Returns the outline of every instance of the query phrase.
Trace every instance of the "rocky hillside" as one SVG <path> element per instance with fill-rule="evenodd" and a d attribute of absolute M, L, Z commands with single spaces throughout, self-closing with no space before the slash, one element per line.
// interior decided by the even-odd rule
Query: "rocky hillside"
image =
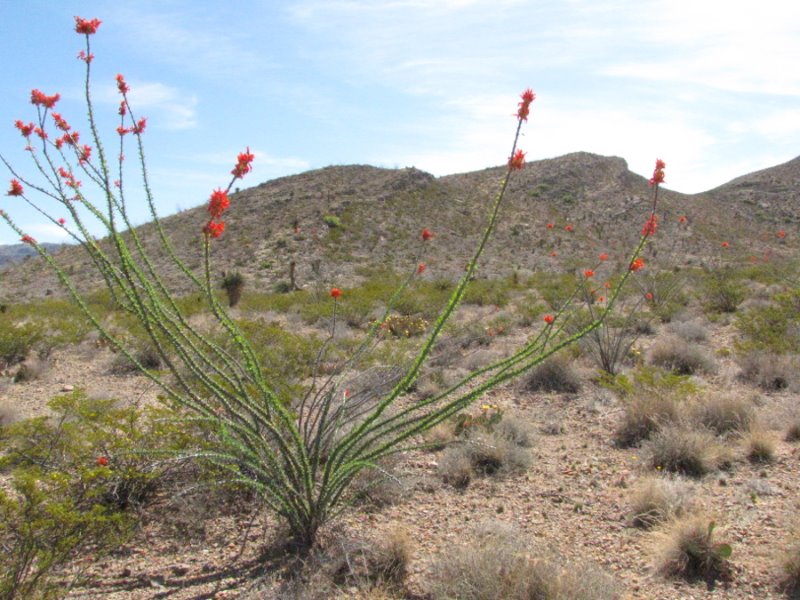
<path fill-rule="evenodd" d="M 396 170 L 356 165 L 328 167 L 263 183 L 232 195 L 225 234 L 213 244 L 214 271 L 217 278 L 225 271 L 241 271 L 255 289 L 268 290 L 287 281 L 291 262 L 296 264 L 297 284 L 351 285 L 373 269 L 408 269 L 423 259 L 435 274 L 453 278 L 461 271 L 484 226 L 487 211 L 505 169 L 501 167 L 437 178 L 414 168 Z M 624 159 L 577 153 L 530 163 L 512 179 L 500 223 L 480 271 L 485 277 L 544 269 L 569 270 L 594 259 L 601 251 L 624 263 L 648 214 L 652 192 L 645 179 L 629 171 Z M 729 256 L 739 259 L 769 251 L 784 255 L 795 249 L 800 212 L 800 158 L 779 166 L 740 177 L 723 186 L 700 194 L 688 195 L 663 189 L 659 201 L 660 224 L 656 250 L 670 253 L 673 267 L 716 259 L 723 241 L 729 242 Z M 10 266 L 1 274 L 0 302 L 58 292 L 58 284 L 39 261 L 29 260 L 22 266 Z M 192 269 L 201 268 L 201 228 L 207 217 L 203 205 L 163 219 L 177 251 Z M 191 287 L 165 259 L 151 223 L 137 229 L 168 281 L 183 292 Z M 59 258 L 83 289 L 100 284 L 80 248 L 66 248 Z M 433 241 L 423 246 L 418 236 L 424 226 L 437 233 Z M 778 230 L 786 230 L 785 238 L 775 238 Z"/>

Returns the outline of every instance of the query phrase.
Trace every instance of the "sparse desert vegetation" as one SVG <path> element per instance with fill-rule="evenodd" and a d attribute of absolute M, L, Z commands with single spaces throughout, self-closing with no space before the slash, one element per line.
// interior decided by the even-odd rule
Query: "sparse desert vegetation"
<path fill-rule="evenodd" d="M 656 206 L 664 165 L 658 160 L 650 183 L 628 171 L 624 161 L 580 153 L 527 165 L 517 151 L 503 167 L 439 178 L 411 169 L 330 167 L 230 194 L 215 189 L 208 205 L 92 243 L 88 258 L 69 247 L 56 256 L 63 276 L 89 295 L 66 299 L 35 258 L 1 272 L 0 316 L 0 600 L 65 596 L 75 598 L 259 598 L 468 599 L 778 598 L 797 593 L 798 422 L 795 367 L 799 356 L 797 243 L 785 231 L 800 215 L 769 216 L 743 229 L 738 219 L 752 208 L 752 192 L 760 186 L 796 189 L 800 162 L 749 176 L 695 198 L 697 214 L 685 219 L 685 196 L 665 189 Z M 245 175 L 254 156 L 247 150 L 235 162 L 231 184 Z M 781 227 L 779 251 L 749 256 Z M 515 117 L 522 126 L 534 94 L 524 91 Z M 741 244 L 741 254 L 718 255 L 730 238 Z M 502 181 L 487 224 L 479 216 Z M 32 96 L 49 110 L 55 99 Z M 8 195 L 24 196 L 19 180 Z M 164 230 L 175 243 L 160 246 Z"/>

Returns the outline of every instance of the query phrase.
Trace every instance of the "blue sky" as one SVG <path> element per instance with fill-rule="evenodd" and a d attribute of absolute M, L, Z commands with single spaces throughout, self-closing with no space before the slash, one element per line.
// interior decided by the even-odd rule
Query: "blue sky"
<path fill-rule="evenodd" d="M 519 92 L 530 86 L 538 93 L 521 144 L 529 159 L 548 158 L 579 150 L 624 157 L 633 171 L 649 177 L 656 156 L 667 161 L 667 187 L 689 193 L 713 188 L 739 175 L 784 162 L 800 154 L 800 2 L 765 0 L 753 4 L 713 0 L 429 0 L 299 0 L 294 2 L 182 0 L 143 1 L 0 0 L 2 69 L 0 73 L 0 152 L 26 175 L 33 174 L 13 120 L 34 120 L 30 89 L 63 94 L 57 109 L 83 134 L 82 63 L 75 58 L 83 39 L 73 32 L 73 16 L 98 17 L 104 22 L 93 39 L 95 99 L 109 145 L 116 140 L 114 75 L 122 72 L 132 88 L 130 98 L 139 115 L 147 117 L 146 146 L 151 180 L 162 215 L 201 204 L 213 188 L 226 185 L 238 152 L 249 146 L 256 156 L 253 170 L 242 186 L 333 164 L 363 163 L 388 167 L 413 166 L 440 175 L 503 164 L 508 154 Z M 59 241 L 61 232 L 33 212 L 23 210 L 19 199 L 1 196 L 0 203 L 26 231 L 41 241 Z M 0 225 L 0 243 L 18 242 L 17 235 Z M 137 223 L 149 219 L 145 209 L 135 211 Z"/>

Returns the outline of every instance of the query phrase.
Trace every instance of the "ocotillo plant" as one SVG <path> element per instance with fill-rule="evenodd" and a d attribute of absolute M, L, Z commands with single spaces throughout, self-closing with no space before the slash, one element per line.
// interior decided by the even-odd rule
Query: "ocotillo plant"
<path fill-rule="evenodd" d="M 616 289 L 609 290 L 607 302 L 588 325 L 569 335 L 564 328 L 564 309 L 545 316 L 541 332 L 508 357 L 474 371 L 441 393 L 420 401 L 400 402 L 413 386 L 445 326 L 462 300 L 498 219 L 511 177 L 524 166 L 525 154 L 516 144 L 535 97 L 529 88 L 522 93 L 516 113 L 516 128 L 506 169 L 494 199 L 489 203 L 486 226 L 463 274 L 418 351 L 395 385 L 382 396 L 350 394 L 343 384 L 343 375 L 369 348 L 394 303 L 425 266 L 415 267 L 388 301 L 386 313 L 372 324 L 354 355 L 326 379 L 318 378 L 305 395 L 286 405 L 274 391 L 276 382 L 267 380 L 253 348 L 214 294 L 211 275 L 211 246 L 223 235 L 231 185 L 250 172 L 254 156 L 248 150 L 238 155 L 228 187 L 212 191 L 207 207 L 210 218 L 197 229 L 203 240 L 203 275 L 197 276 L 176 253 L 158 217 L 148 180 L 143 143 L 146 121 L 136 117 L 128 100 L 129 87 L 122 75 L 116 77 L 120 95 L 118 137 L 120 165 L 114 172 L 101 140 L 91 96 L 91 39 L 101 21 L 76 18 L 76 31 L 84 37 L 85 95 L 92 146 L 78 144 L 78 135 L 61 115 L 52 111 L 60 97 L 33 90 L 31 98 L 37 113 L 36 123 L 17 122 L 39 176 L 27 178 L 3 158 L 13 177 L 8 195 L 31 204 L 81 244 L 102 276 L 113 298 L 139 321 L 162 359 L 166 373 L 144 369 L 124 340 L 106 328 L 56 259 L 18 226 L 7 211 L 0 215 L 22 240 L 36 249 L 101 334 L 162 389 L 166 396 L 187 408 L 216 431 L 216 450 L 203 456 L 229 472 L 231 480 L 255 490 L 264 505 L 285 519 L 296 542 L 306 548 L 313 544 L 319 528 L 345 506 L 350 485 L 359 472 L 374 465 L 378 459 L 419 445 L 419 434 L 461 411 L 485 392 L 522 373 L 599 326 L 629 276 L 644 265 L 639 255 L 656 225 L 655 208 L 658 186 L 663 180 L 663 162 L 658 161 L 652 182 L 655 189 L 653 209 Z M 129 219 L 121 160 L 129 139 L 136 145 L 145 194 L 162 253 L 174 263 L 189 285 L 200 291 L 228 339 L 223 345 L 209 340 L 188 321 Z M 108 245 L 96 243 L 83 219 L 87 212 L 106 226 Z M 70 222 L 52 216 L 36 202 L 41 196 L 57 202 L 70 217 Z M 335 323 L 338 305 L 348 300 L 337 287 L 330 291 Z M 434 233 L 422 227 L 420 236 L 423 243 L 434 243 Z M 100 200 L 90 200 L 90 186 Z M 58 137 L 47 135 L 54 126 Z"/>

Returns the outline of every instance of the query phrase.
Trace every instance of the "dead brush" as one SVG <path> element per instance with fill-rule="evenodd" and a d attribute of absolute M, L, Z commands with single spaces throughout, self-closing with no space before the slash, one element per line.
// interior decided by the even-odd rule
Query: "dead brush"
<path fill-rule="evenodd" d="M 639 481 L 629 497 L 631 521 L 634 526 L 647 529 L 686 513 L 692 504 L 692 489 L 686 482 L 678 478 L 659 476 L 646 476 Z"/>
<path fill-rule="evenodd" d="M 653 469 L 696 477 L 700 477 L 723 466 L 731 461 L 731 452 L 723 446 L 712 432 L 704 428 L 692 428 L 684 424 L 673 424 L 661 429 L 651 437 L 644 447 L 645 460 Z"/>
<path fill-rule="evenodd" d="M 619 590 L 613 579 L 590 565 L 565 563 L 562 558 L 551 551 L 540 552 L 506 525 L 495 523 L 481 524 L 467 537 L 469 541 L 442 554 L 433 565 L 427 586 L 432 600 L 502 600 L 511 599 L 554 600 L 611 600 L 619 597 Z"/>
<path fill-rule="evenodd" d="M 700 399 L 694 403 L 690 410 L 694 422 L 700 423 L 718 435 L 724 435 L 729 433 L 746 431 L 755 420 L 755 410 L 752 398 L 729 392 L 715 393 Z"/>

